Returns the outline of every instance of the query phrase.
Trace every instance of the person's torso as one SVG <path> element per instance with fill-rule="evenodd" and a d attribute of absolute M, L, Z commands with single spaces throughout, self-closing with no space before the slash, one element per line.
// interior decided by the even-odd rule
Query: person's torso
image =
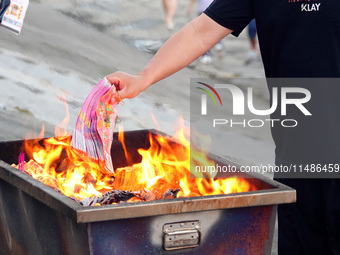
<path fill-rule="evenodd" d="M 340 1 L 336 0 L 277 0 L 273 1 L 261 0 L 254 0 L 254 8 L 261 51 L 267 77 L 290 78 L 340 78 Z M 271 129 L 276 146 L 276 156 L 281 160 L 292 162 L 339 163 L 340 159 L 340 83 L 336 80 L 323 80 L 319 79 L 307 80 L 301 79 L 301 82 L 295 82 L 291 84 L 287 81 L 280 82 L 273 86 L 289 87 L 293 86 L 308 89 L 311 93 L 311 100 L 303 105 L 311 112 L 312 116 L 305 116 L 294 104 L 288 108 L 286 116 L 282 116 L 281 112 L 277 111 L 270 117 L 274 119 L 294 119 L 298 120 L 298 126 L 293 128 L 284 128 L 279 125 Z M 270 91 L 273 85 L 269 84 Z"/>
<path fill-rule="evenodd" d="M 273 1 L 263 0 L 254 0 L 254 12 L 258 29 L 258 34 L 261 47 L 262 56 L 265 66 L 267 77 L 340 77 L 340 0 L 277 0 Z"/>

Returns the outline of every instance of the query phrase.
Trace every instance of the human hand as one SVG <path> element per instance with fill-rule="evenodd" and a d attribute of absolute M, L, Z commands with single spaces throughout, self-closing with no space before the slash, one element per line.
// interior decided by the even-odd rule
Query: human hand
<path fill-rule="evenodd" d="M 142 77 L 138 75 L 132 75 L 122 72 L 116 72 L 106 76 L 107 79 L 110 84 L 115 86 L 117 91 L 119 91 L 119 97 L 121 98 L 117 98 L 117 100 L 121 100 L 125 98 L 132 98 L 136 96 L 145 89 L 147 88 L 147 83 L 146 85 L 143 81 Z"/>

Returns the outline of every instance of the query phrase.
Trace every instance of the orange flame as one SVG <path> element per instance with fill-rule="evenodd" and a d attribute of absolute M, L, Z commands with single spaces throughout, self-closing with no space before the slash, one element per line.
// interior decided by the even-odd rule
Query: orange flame
<path fill-rule="evenodd" d="M 247 180 L 240 178 L 216 179 L 214 175 L 190 173 L 190 166 L 195 165 L 214 166 L 215 162 L 208 158 L 205 152 L 197 148 L 190 150 L 190 145 L 184 128 L 180 129 L 174 137 L 163 136 L 159 134 L 155 135 L 150 133 L 149 137 L 150 145 L 149 149 L 138 149 L 138 153 L 142 156 L 142 162 L 133 165 L 131 156 L 125 145 L 123 128 L 120 128 L 119 139 L 123 146 L 125 156 L 129 166 L 117 169 L 114 177 L 106 175 L 101 172 L 97 163 L 84 155 L 80 155 L 70 147 L 71 137 L 66 135 L 65 129 L 56 129 L 56 138 L 45 139 L 43 144 L 40 143 L 41 139 L 24 140 L 24 149 L 28 157 L 33 160 L 26 164 L 25 171 L 38 180 L 58 190 L 67 196 L 81 200 L 87 197 L 100 196 L 108 191 L 118 189 L 122 190 L 150 192 L 150 200 L 163 198 L 163 194 L 169 189 L 181 189 L 176 197 L 187 197 L 225 194 L 237 192 L 246 192 L 256 189 Z M 63 122 L 65 127 L 69 117 L 68 113 Z M 129 202 L 141 201 L 137 198 L 131 198 Z M 208 141 L 208 137 L 201 136 L 201 141 Z M 208 148 L 201 143 L 200 147 Z M 67 109 L 66 99 L 62 99 L 65 103 Z M 42 132 L 38 137 L 44 137 Z"/>
<path fill-rule="evenodd" d="M 119 189 L 136 190 L 143 188 L 156 191 L 162 194 L 169 188 L 175 189 L 179 188 L 181 190 L 178 194 L 178 197 L 187 197 L 225 194 L 239 192 L 245 192 L 256 189 L 249 182 L 244 179 L 235 177 L 224 179 L 203 178 L 203 175 L 196 175 L 196 178 L 190 174 L 190 166 L 196 162 L 201 165 L 214 166 L 215 162 L 211 160 L 202 152 L 195 150 L 190 156 L 190 147 L 189 142 L 184 133 L 184 129 L 180 129 L 174 137 L 165 137 L 161 135 L 149 135 L 150 143 L 150 148 L 146 150 L 140 148 L 138 151 L 142 156 L 142 162 L 131 167 L 127 168 L 118 169 L 116 177 L 115 187 Z"/>

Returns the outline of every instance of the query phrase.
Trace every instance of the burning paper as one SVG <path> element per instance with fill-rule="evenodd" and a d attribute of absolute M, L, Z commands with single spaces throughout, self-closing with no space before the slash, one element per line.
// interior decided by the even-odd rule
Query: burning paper
<path fill-rule="evenodd" d="M 106 77 L 94 87 L 86 99 L 80 112 L 78 117 L 71 142 L 71 146 L 76 149 L 86 153 L 86 155 L 98 161 L 101 169 L 104 173 L 110 174 L 114 174 L 111 156 L 111 147 L 117 112 L 116 107 L 119 102 L 115 100 L 116 89 L 107 82 Z"/>
<path fill-rule="evenodd" d="M 99 169 L 99 165 L 91 158 L 86 158 L 85 153 L 82 157 L 70 147 L 71 137 L 60 137 L 45 139 L 32 139 L 24 141 L 23 148 L 25 155 L 18 158 L 18 165 L 13 166 L 22 169 L 31 176 L 85 206 L 93 206 L 111 203 L 128 203 L 186 197 L 218 195 L 256 190 L 255 186 L 247 180 L 236 176 L 222 179 L 213 177 L 197 176 L 199 178 L 190 178 L 190 161 L 194 160 L 203 164 L 216 164 L 210 160 L 204 151 L 192 151 L 193 157 L 190 157 L 190 148 L 188 140 L 182 128 L 172 137 L 149 133 L 148 142 L 144 138 L 119 146 L 116 142 L 114 149 L 118 154 L 123 155 L 123 150 L 133 158 L 130 162 L 137 162 L 135 151 L 142 157 L 140 163 L 134 163 L 115 169 L 115 177 L 103 173 Z M 145 131 L 134 131 L 139 133 L 145 137 Z M 147 142 L 150 147 L 146 150 L 145 143 Z M 28 163 L 24 162 L 25 158 L 30 159 Z M 120 142 L 127 141 L 121 138 Z"/>
<path fill-rule="evenodd" d="M 12 164 L 12 166 L 13 166 L 19 169 L 19 170 L 28 174 L 34 178 L 53 188 L 58 189 L 58 183 L 57 179 L 50 175 L 45 172 L 43 167 L 33 160 L 29 160 L 28 162 L 22 161 L 17 164 L 19 165 Z"/>

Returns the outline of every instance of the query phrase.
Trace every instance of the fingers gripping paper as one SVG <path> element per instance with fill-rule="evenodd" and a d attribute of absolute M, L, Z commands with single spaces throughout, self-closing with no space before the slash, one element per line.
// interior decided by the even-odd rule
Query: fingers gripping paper
<path fill-rule="evenodd" d="M 79 114 L 73 134 L 71 146 L 76 149 L 86 153 L 90 157 L 97 160 L 103 172 L 109 174 L 114 174 L 111 156 L 111 147 L 117 112 L 116 108 L 119 102 L 115 98 L 116 91 L 115 86 L 111 86 L 107 81 L 105 77 L 94 87 L 86 99 Z"/>

